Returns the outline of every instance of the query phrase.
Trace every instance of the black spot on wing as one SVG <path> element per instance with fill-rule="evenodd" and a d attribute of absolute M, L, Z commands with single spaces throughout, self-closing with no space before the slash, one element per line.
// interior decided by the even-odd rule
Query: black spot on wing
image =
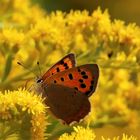
<path fill-rule="evenodd" d="M 65 68 L 67 65 L 68 67 L 67 63 L 64 63 Z"/>
<path fill-rule="evenodd" d="M 87 75 L 83 75 L 82 78 L 87 79 L 88 79 L 88 76 Z"/>
<path fill-rule="evenodd" d="M 73 75 L 71 73 L 68 75 L 70 80 L 71 80 L 73 79 Z"/>
<path fill-rule="evenodd" d="M 78 67 L 78 72 L 82 72 L 81 71 Z"/>
<path fill-rule="evenodd" d="M 61 77 L 61 81 L 64 81 L 64 79 L 65 78 Z"/>
<path fill-rule="evenodd" d="M 54 79 L 54 83 L 57 83 L 56 79 L 55 81 Z"/>
<path fill-rule="evenodd" d="M 86 88 L 86 85 L 84 83 L 80 85 L 82 89 L 83 88 Z"/>
<path fill-rule="evenodd" d="M 67 64 L 68 63 L 64 63 L 65 70 L 66 69 L 70 68 L 69 67 Z"/>
<path fill-rule="evenodd" d="M 60 70 L 59 67 L 56 68 L 57 72 L 61 71 Z"/>
<path fill-rule="evenodd" d="M 90 88 L 91 92 L 93 89 L 93 85 L 91 85 Z"/>
<path fill-rule="evenodd" d="M 93 84 L 94 86 L 94 80 L 91 80 L 91 84 L 89 88 L 89 90 L 85 93 L 88 97 L 90 95 L 94 88 Z"/>
<path fill-rule="evenodd" d="M 69 69 L 68 65 L 67 67 L 66 65 L 65 69 Z"/>
<path fill-rule="evenodd" d="M 82 83 L 84 81 L 82 79 L 78 79 L 80 80 L 78 81 Z"/>
<path fill-rule="evenodd" d="M 60 64 L 63 65 L 64 63 L 63 59 L 62 61 L 61 59 Z"/>
<path fill-rule="evenodd" d="M 86 74 L 84 70 L 83 72 L 82 70 L 81 75 L 85 75 Z"/>

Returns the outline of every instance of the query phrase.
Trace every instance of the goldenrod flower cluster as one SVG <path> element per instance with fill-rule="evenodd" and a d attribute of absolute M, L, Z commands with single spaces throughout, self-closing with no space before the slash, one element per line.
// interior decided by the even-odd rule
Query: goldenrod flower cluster
<path fill-rule="evenodd" d="M 133 140 L 137 140 L 137 138 L 131 135 L 132 136 L 130 136 L 123 134 L 122 138 L 121 138 L 118 136 L 113 138 L 112 140 Z M 104 139 L 106 138 L 102 137 L 102 140 L 111 140 L 110 138 Z"/>
<path fill-rule="evenodd" d="M 45 136 L 45 133 L 44 133 L 46 125 L 47 125 L 46 117 L 46 113 L 45 112 L 46 108 L 44 104 L 43 103 L 43 99 L 39 96 L 34 93 L 28 92 L 28 91 L 24 89 L 20 89 L 16 91 L 7 91 L 4 93 L 0 93 L 0 139 L 7 139 L 11 137 L 17 137 L 25 139 L 40 140 L 44 140 Z"/>
<path fill-rule="evenodd" d="M 94 132 L 90 129 L 89 128 L 85 128 L 79 126 L 72 128 L 74 129 L 74 133 L 73 131 L 70 135 L 66 133 L 62 135 L 59 139 L 60 140 L 87 140 L 85 139 L 90 140 L 94 140 L 96 136 L 95 136 Z"/>
<path fill-rule="evenodd" d="M 94 132 L 89 128 L 88 127 L 86 128 L 80 127 L 82 126 L 78 126 L 73 128 L 74 130 L 74 132 L 70 133 L 72 134 L 65 133 L 58 139 L 60 140 L 95 140 L 96 138 L 96 136 Z M 99 138 L 102 140 L 137 140 L 137 138 L 133 136 L 128 137 L 130 136 L 127 135 L 125 134 L 124 133 L 121 139 L 119 136 L 112 138 L 113 139 L 107 138 L 107 139 L 103 137 Z"/>
<path fill-rule="evenodd" d="M 35 77 L 32 73 L 18 66 L 16 61 L 19 61 L 27 68 L 34 72 L 37 76 L 41 75 L 35 62 L 40 61 L 41 71 L 44 72 L 52 65 L 65 55 L 71 52 L 75 53 L 77 58 L 77 65 L 88 63 L 98 63 L 100 71 L 98 86 L 95 94 L 90 98 L 91 106 L 91 112 L 84 120 L 82 124 L 88 124 L 90 128 L 101 127 L 109 124 L 116 126 L 128 127 L 132 129 L 139 127 L 140 121 L 140 68 L 140 27 L 133 23 L 127 24 L 123 21 L 115 19 L 116 20 L 111 20 L 110 16 L 107 10 L 103 11 L 99 8 L 90 14 L 86 11 L 72 11 L 66 13 L 59 11 L 48 13 L 42 9 L 38 5 L 34 5 L 28 0 L 1 0 L 0 5 L 2 5 L 0 12 L 0 90 L 3 92 L 8 89 L 12 90 L 16 89 L 20 86 L 25 86 L 26 81 L 31 80 Z M 10 91 L 2 96 L 1 93 L 2 100 L 0 100 L 0 104 L 5 101 L 7 103 L 1 107 L 1 118 L 5 120 L 13 119 L 16 113 L 22 116 L 18 111 L 18 109 L 24 112 L 26 111 L 27 118 L 32 121 L 32 133 L 38 131 L 38 134 L 44 135 L 43 134 L 44 124 L 42 129 L 34 127 L 43 125 L 45 118 L 41 112 L 36 111 L 41 109 L 42 104 L 30 107 L 34 103 L 32 98 L 27 94 L 31 101 L 27 98 L 28 104 L 27 105 L 25 100 L 19 101 L 23 106 L 15 106 L 14 102 L 18 100 L 14 94 L 22 96 L 23 100 L 27 91 L 14 91 L 12 96 Z M 53 118 L 52 125 L 54 129 L 48 133 L 54 132 L 56 123 Z M 94 137 L 94 135 L 89 135 L 89 137 Z M 124 139 L 130 139 L 128 138 L 124 136 Z M 19 94 L 25 92 L 23 95 Z M 9 113 L 9 108 L 11 109 Z M 33 135 L 38 137 L 38 135 Z"/>

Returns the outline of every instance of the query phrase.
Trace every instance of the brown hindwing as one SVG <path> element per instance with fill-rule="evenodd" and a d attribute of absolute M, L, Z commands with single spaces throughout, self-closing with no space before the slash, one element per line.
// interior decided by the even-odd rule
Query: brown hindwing
<path fill-rule="evenodd" d="M 45 89 L 45 93 L 46 98 L 45 102 L 49 107 L 50 112 L 56 117 L 62 120 L 67 124 L 69 124 L 74 121 L 78 122 L 82 119 L 89 113 L 90 109 L 90 102 L 88 101 L 88 97 L 86 96 L 82 93 L 71 88 L 60 85 L 50 84 L 52 85 L 48 85 Z"/>

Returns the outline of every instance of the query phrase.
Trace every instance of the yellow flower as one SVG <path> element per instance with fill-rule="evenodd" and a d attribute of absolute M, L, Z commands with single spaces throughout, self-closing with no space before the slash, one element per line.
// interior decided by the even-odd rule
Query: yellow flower
<path fill-rule="evenodd" d="M 31 139 L 36 140 L 43 140 L 44 138 L 44 133 L 46 125 L 47 125 L 45 112 L 46 108 L 44 104 L 43 105 L 43 100 L 41 96 L 35 94 L 24 89 L 20 89 L 16 91 L 5 91 L 5 93 L 0 93 L 0 120 L 1 120 L 6 123 L 2 123 L 3 130 L 4 128 L 8 126 L 3 125 L 6 124 L 13 129 L 15 129 L 16 130 L 11 133 L 14 133 L 15 132 L 19 134 L 19 137 L 24 137 L 22 136 L 26 135 L 26 131 L 29 129 L 27 136 L 31 136 Z M 21 130 L 24 124 L 25 130 L 22 130 L 24 132 L 20 132 L 20 128 L 21 126 Z M 6 133 L 1 133 L 0 136 L 2 137 L 7 133 L 5 132 Z M 13 127 L 13 123 L 12 123 L 13 121 L 16 125 Z M 8 135 L 5 137 L 9 137 Z"/>
<path fill-rule="evenodd" d="M 70 135 L 66 133 L 62 135 L 59 139 L 60 140 L 94 140 L 96 136 L 95 135 L 93 131 L 89 128 L 88 127 L 86 128 L 80 127 L 82 126 L 76 126 L 78 127 L 74 127 L 74 133 L 73 131 Z"/>
<path fill-rule="evenodd" d="M 57 49 L 63 46 L 65 48 L 61 48 L 66 51 L 71 39 L 68 32 L 66 26 L 65 28 L 65 23 L 63 17 L 63 15 L 58 12 L 55 12 L 57 13 L 51 15 L 51 17 L 44 18 L 37 21 L 36 24 L 31 27 L 31 31 L 30 29 L 28 34 L 30 38 L 31 36 L 35 42 L 36 43 L 40 43 L 41 41 L 42 46 L 45 47 L 44 49 L 47 47 L 51 47 L 55 49 Z M 63 24 L 56 24 L 56 22 L 59 23 L 59 22 Z M 47 45 L 43 45 L 44 41 Z M 39 47 L 41 46 L 36 46 Z"/>
<path fill-rule="evenodd" d="M 2 30 L 1 37 L 1 42 L 7 44 L 8 44 L 9 48 L 11 45 L 12 47 L 15 46 L 22 45 L 23 44 L 25 40 L 24 41 L 25 37 L 24 33 L 15 29 L 9 28 L 5 28 Z"/>
<path fill-rule="evenodd" d="M 113 112 L 120 115 L 128 115 L 130 111 L 129 110 L 129 109 L 125 103 L 124 99 L 120 97 L 116 97 L 115 101 L 113 96 L 112 100 L 112 104 L 110 104 L 110 107 L 112 111 Z"/>
<path fill-rule="evenodd" d="M 129 138 L 127 135 L 123 134 L 123 136 L 122 140 L 137 140 L 137 138 L 131 135 Z"/>
<path fill-rule="evenodd" d="M 133 57 L 135 54 L 138 50 L 139 49 L 135 46 L 138 46 L 140 43 L 140 39 L 136 37 L 140 35 L 140 28 L 138 26 L 137 27 L 135 23 L 131 24 L 129 24 L 126 26 L 124 21 L 119 20 L 115 20 L 112 26 L 112 32 L 114 40 L 115 41 L 116 41 L 122 45 L 121 49 L 124 50 L 125 50 L 126 53 L 129 53 L 127 52 L 128 50 L 131 51 L 131 57 L 133 53 Z"/>
<path fill-rule="evenodd" d="M 85 11 L 80 12 L 82 11 L 72 11 L 68 14 L 66 18 L 67 18 L 68 25 L 77 31 L 81 31 L 79 30 L 83 29 L 88 26 L 93 22 L 91 17 L 89 15 L 88 11 L 84 10 Z"/>
<path fill-rule="evenodd" d="M 97 10 L 92 13 L 92 18 L 94 22 L 94 27 L 95 25 L 94 29 L 96 33 L 97 31 L 97 35 L 99 35 L 99 41 L 100 39 L 105 41 L 112 40 L 111 33 L 112 30 L 110 29 L 112 28 L 111 24 L 110 17 L 107 10 L 106 9 L 104 13 L 103 14 L 100 8 L 97 9 Z"/>
<path fill-rule="evenodd" d="M 115 71 L 114 72 L 113 80 L 116 85 L 118 85 L 118 90 L 124 90 L 131 89 L 129 88 L 133 86 L 133 85 L 129 80 L 129 76 L 130 76 L 128 72 L 127 71 L 123 69 L 119 69 L 117 72 L 117 75 Z M 120 82 L 121 80 L 121 84 L 119 84 Z"/>
<path fill-rule="evenodd" d="M 128 135 L 124 134 L 123 135 L 121 139 L 119 136 L 115 137 L 112 139 L 108 138 L 106 139 L 103 137 L 102 136 L 102 140 L 137 140 L 137 138 L 131 135 L 130 138 Z"/>
<path fill-rule="evenodd" d="M 80 126 L 76 126 L 78 127 L 74 127 L 74 132 L 70 133 L 72 134 L 65 133 L 60 136 L 59 140 L 93 140 L 96 138 L 94 137 L 98 137 L 94 134 L 93 130 L 87 127 L 88 128 L 84 128 Z M 118 136 L 111 139 L 112 138 L 107 138 L 107 139 L 102 136 L 101 137 L 102 140 L 137 140 L 137 138 L 131 135 L 130 138 L 128 135 L 124 134 L 123 135 L 121 139 L 119 136 Z"/>
<path fill-rule="evenodd" d="M 85 42 L 84 38 L 82 34 L 77 34 L 75 38 L 75 44 L 77 47 L 76 46 L 75 50 L 78 49 L 79 51 L 80 47 L 82 52 L 86 51 L 88 47 L 86 42 Z M 81 48 L 81 46 L 82 46 L 82 47 Z"/>

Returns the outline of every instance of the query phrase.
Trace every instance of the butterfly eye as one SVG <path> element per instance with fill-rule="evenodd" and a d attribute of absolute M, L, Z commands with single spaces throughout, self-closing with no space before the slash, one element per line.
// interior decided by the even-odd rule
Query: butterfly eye
<path fill-rule="evenodd" d="M 37 82 L 38 83 L 42 83 L 44 81 L 42 79 L 38 79 Z"/>

